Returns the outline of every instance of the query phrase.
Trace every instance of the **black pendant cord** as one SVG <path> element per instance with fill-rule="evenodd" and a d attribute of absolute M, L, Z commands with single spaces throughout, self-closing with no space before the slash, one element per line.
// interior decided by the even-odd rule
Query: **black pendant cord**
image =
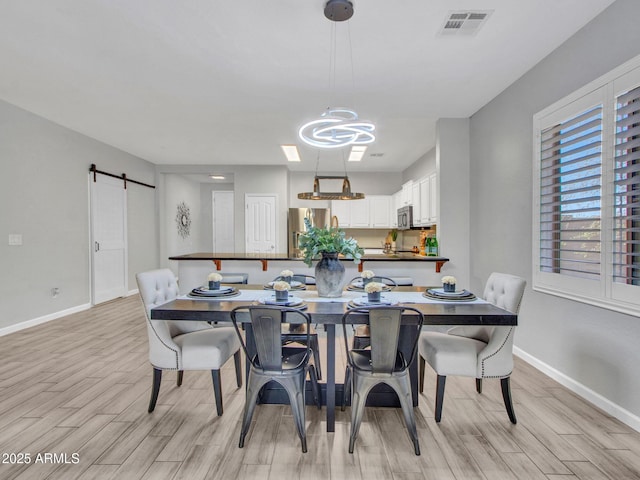
<path fill-rule="evenodd" d="M 156 188 L 155 186 L 141 182 L 128 178 L 125 173 L 118 175 L 98 170 L 95 164 L 92 164 L 89 171 L 93 173 L 93 181 L 96 182 L 97 178 L 97 174 L 108 176 L 113 178 L 122 179 L 124 182 L 124 188 L 127 189 L 127 182 L 132 183 L 154 189 Z"/>

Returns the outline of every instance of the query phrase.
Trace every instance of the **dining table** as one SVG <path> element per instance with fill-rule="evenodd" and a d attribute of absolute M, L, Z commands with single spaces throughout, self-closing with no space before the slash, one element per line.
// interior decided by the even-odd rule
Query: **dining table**
<path fill-rule="evenodd" d="M 462 300 L 433 298 L 426 294 L 434 287 L 418 286 L 402 286 L 383 292 L 384 303 L 417 308 L 424 316 L 424 325 L 452 326 L 457 325 L 496 326 L 517 325 L 517 315 L 478 298 L 469 297 Z M 336 326 L 341 325 L 344 312 L 355 306 L 366 306 L 366 294 L 360 289 L 345 289 L 340 297 L 331 298 L 319 296 L 313 285 L 289 292 L 293 300 L 311 316 L 313 323 L 323 327 L 326 333 L 326 377 L 322 385 L 322 401 L 326 408 L 327 432 L 335 431 L 335 420 L 336 398 L 342 398 L 343 384 L 336 384 Z M 230 311 L 237 307 L 272 303 L 274 292 L 264 285 L 248 284 L 227 286 L 233 294 L 213 297 L 186 294 L 152 309 L 150 313 L 151 320 L 182 320 L 215 322 L 220 323 L 231 322 Z M 416 314 L 403 315 L 399 349 L 408 349 L 408 354 L 418 332 Z M 418 404 L 418 363 L 415 358 L 410 368 L 412 392 L 414 407 Z M 392 391 L 382 390 L 374 400 L 374 405 L 395 405 L 393 398 L 398 399 Z M 279 389 L 275 388 L 260 400 L 266 403 L 287 403 L 286 395 L 278 394 Z M 244 321 L 247 344 L 252 344 L 252 332 L 247 314 Z M 366 322 L 365 316 L 351 316 L 350 322 Z"/>

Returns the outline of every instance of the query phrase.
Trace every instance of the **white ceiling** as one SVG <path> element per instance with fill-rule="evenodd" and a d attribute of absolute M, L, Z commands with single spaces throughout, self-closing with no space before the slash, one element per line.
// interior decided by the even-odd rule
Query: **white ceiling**
<path fill-rule="evenodd" d="M 323 17 L 324 0 L 255 0 L 235 1 L 201 0 L 0 0 L 0 98 L 48 119 L 157 164 L 225 165 L 242 164 L 287 165 L 279 145 L 297 142 L 297 129 L 302 123 L 318 116 L 329 106 L 352 106 L 361 117 L 377 123 L 377 139 L 360 164 L 348 164 L 349 171 L 401 171 L 434 146 L 437 117 L 469 117 L 614 1 L 601 0 L 354 0 L 354 16 L 347 22 L 334 23 Z M 494 10 L 487 22 L 475 36 L 441 36 L 437 34 L 450 10 Z M 318 151 L 301 146 L 302 163 L 289 165 L 291 170 L 314 171 Z M 320 155 L 320 170 L 341 170 L 341 152 Z M 336 38 L 334 89 L 330 71 L 332 27 Z M 349 62 L 349 31 L 353 63 Z"/>

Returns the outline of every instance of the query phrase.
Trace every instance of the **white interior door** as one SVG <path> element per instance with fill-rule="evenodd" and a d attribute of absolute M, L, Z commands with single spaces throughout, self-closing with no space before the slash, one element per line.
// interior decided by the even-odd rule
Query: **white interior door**
<path fill-rule="evenodd" d="M 213 233 L 213 252 L 222 253 L 235 253 L 234 220 L 234 191 L 212 191 Z"/>
<path fill-rule="evenodd" d="M 278 251 L 277 234 L 277 195 L 273 194 L 247 194 L 245 197 L 245 253 L 274 253 Z"/>
<path fill-rule="evenodd" d="M 91 194 L 91 205 L 92 301 L 96 304 L 127 295 L 128 290 L 127 279 L 128 275 L 127 266 L 127 226 L 126 222 L 127 214 L 126 191 L 122 180 L 101 175 L 97 175 L 95 183 L 91 174 L 90 186 Z"/>

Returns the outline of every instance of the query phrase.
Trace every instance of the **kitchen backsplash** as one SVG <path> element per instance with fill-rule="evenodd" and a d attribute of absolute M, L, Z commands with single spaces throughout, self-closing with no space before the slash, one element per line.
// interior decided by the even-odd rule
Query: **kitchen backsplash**
<path fill-rule="evenodd" d="M 368 228 L 364 229 L 344 228 L 346 235 L 355 238 L 358 242 L 359 246 L 363 248 L 383 248 L 385 240 L 391 228 L 377 229 L 372 229 Z M 418 247 L 420 239 L 420 230 L 398 231 L 397 244 L 397 250 L 410 250 L 414 245 Z M 427 231 L 431 234 L 436 234 L 436 227 L 434 225 Z"/>

